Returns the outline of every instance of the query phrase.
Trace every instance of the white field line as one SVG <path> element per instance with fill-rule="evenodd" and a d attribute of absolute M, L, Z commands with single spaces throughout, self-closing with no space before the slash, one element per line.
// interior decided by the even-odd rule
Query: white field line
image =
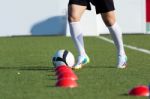
<path fill-rule="evenodd" d="M 150 54 L 150 50 L 145 49 L 133 46 L 124 44 L 124 47 L 134 50 L 145 53 L 146 54 Z M 96 37 L 100 39 L 108 42 L 114 44 L 113 41 L 105 37 L 100 36 Z"/>

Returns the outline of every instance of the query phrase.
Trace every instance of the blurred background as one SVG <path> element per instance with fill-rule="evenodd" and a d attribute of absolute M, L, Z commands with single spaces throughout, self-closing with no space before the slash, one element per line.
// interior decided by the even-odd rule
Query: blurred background
<path fill-rule="evenodd" d="M 68 0 L 0 0 L 0 36 L 6 36 L 37 35 L 70 35 L 68 26 L 67 15 L 67 10 Z M 122 29 L 123 33 L 128 34 L 149 34 L 150 32 L 150 0 L 114 0 L 116 9 L 116 13 L 118 22 Z M 84 35 L 89 36 L 96 36 L 100 34 L 106 34 L 108 33 L 107 29 L 101 19 L 100 15 L 96 15 L 94 7 L 92 7 L 92 11 L 87 11 L 85 12 L 83 18 L 82 16 L 81 22 L 83 27 Z"/>

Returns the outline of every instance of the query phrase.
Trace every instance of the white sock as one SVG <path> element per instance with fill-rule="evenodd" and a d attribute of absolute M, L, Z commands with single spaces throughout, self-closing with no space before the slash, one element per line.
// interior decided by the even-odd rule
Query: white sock
<path fill-rule="evenodd" d="M 118 24 L 116 22 L 115 24 L 109 27 L 108 28 L 111 34 L 113 40 L 117 49 L 117 54 L 123 56 L 125 55 L 124 46 L 123 45 L 122 32 Z"/>
<path fill-rule="evenodd" d="M 74 41 L 76 47 L 80 56 L 85 56 L 86 55 L 84 45 L 83 36 L 80 24 L 80 22 L 71 22 L 69 23 L 71 36 Z"/>

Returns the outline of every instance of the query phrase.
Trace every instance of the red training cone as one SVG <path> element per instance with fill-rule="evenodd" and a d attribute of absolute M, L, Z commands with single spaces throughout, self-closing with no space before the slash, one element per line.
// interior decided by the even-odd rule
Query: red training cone
<path fill-rule="evenodd" d="M 57 66 L 55 69 L 55 71 L 56 71 L 62 68 L 66 68 L 68 66 L 64 65 L 59 65 L 61 66 Z"/>
<path fill-rule="evenodd" d="M 78 80 L 78 77 L 72 72 L 65 72 L 65 73 L 58 75 L 57 79 L 59 80 L 64 79 L 65 79 Z"/>
<path fill-rule="evenodd" d="M 69 88 L 73 88 L 78 87 L 78 85 L 75 80 L 67 79 L 60 79 L 62 80 L 58 80 L 58 82 L 56 84 L 57 87 Z"/>
<path fill-rule="evenodd" d="M 132 89 L 129 91 L 129 95 L 138 96 L 149 96 L 149 90 L 148 86 L 142 85 L 138 86 L 137 86 Z"/>
<path fill-rule="evenodd" d="M 73 73 L 72 69 L 67 67 L 63 67 L 58 69 L 57 68 L 56 75 L 59 75 L 67 72 L 72 73 Z"/>

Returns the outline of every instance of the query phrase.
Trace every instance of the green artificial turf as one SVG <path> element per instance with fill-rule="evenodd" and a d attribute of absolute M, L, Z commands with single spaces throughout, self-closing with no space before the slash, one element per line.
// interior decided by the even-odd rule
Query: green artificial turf
<path fill-rule="evenodd" d="M 65 49 L 70 50 L 77 58 L 77 52 L 74 46 L 72 41 L 70 37 L 56 36 L 39 36 L 31 37 L 8 37 L 0 38 L 0 99 L 146 99 L 149 97 L 136 97 L 127 95 L 128 91 L 135 86 L 140 85 L 148 85 L 150 82 L 150 55 L 137 51 L 126 48 L 125 47 L 128 58 L 128 68 L 121 70 L 116 68 L 115 63 L 116 65 L 116 51 L 114 45 L 95 37 L 85 37 L 85 47 L 88 54 L 90 58 L 91 62 L 84 67 L 84 68 L 80 70 L 74 71 L 79 79 L 77 82 L 79 86 L 76 88 L 59 88 L 54 85 L 57 81 L 51 59 L 55 52 L 60 49 Z M 126 44 L 150 50 L 150 35 L 124 35 L 124 41 Z"/>

